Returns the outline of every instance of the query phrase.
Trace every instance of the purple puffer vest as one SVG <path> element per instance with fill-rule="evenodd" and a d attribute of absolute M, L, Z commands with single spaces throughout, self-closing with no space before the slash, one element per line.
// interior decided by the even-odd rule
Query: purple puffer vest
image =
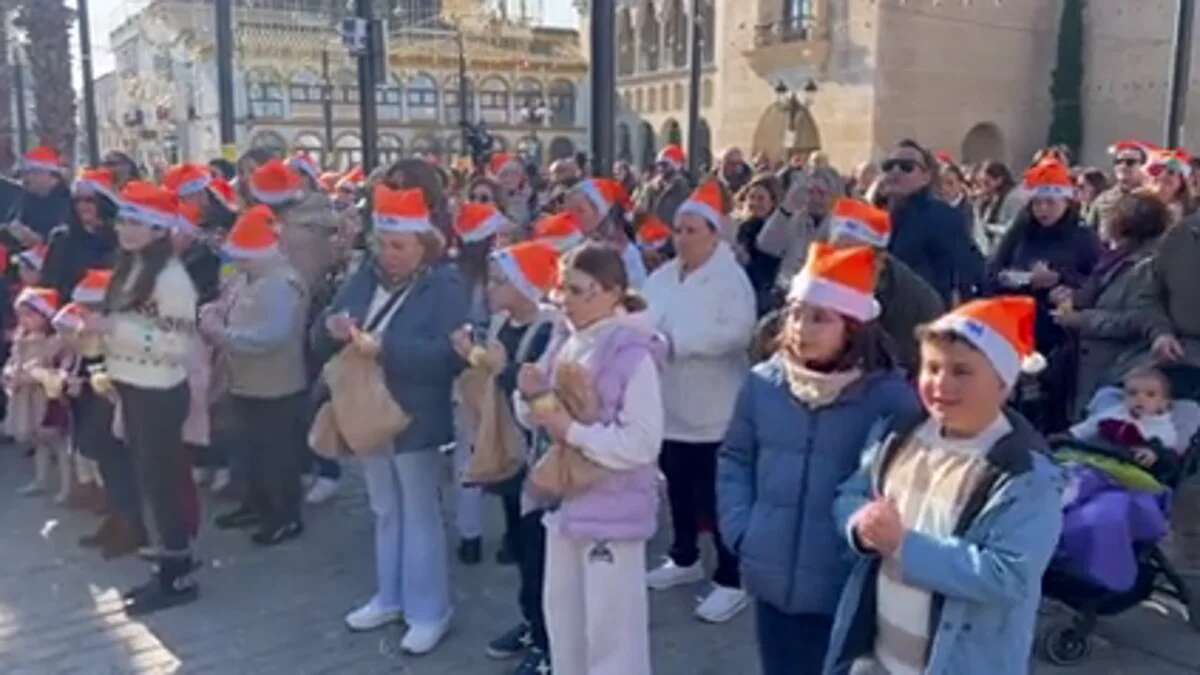
<path fill-rule="evenodd" d="M 609 470 L 609 475 L 586 493 L 563 501 L 555 514 L 555 520 L 562 535 L 574 539 L 605 541 L 637 541 L 649 539 L 656 532 L 661 483 L 657 465 L 652 463 L 636 469 L 621 471 Z M 603 340 L 590 360 L 595 369 L 591 373 L 601 408 L 599 422 L 605 424 L 615 423 L 620 412 L 626 387 L 636 368 L 648 353 L 660 368 L 667 351 L 665 341 L 659 336 L 632 327 L 615 327 Z M 558 354 L 556 349 L 549 362 L 552 371 Z"/>

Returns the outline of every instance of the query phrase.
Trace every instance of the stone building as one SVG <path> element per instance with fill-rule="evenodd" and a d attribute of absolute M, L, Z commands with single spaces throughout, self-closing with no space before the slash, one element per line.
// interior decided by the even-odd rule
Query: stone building
<path fill-rule="evenodd" d="M 536 17 L 508 18 L 482 0 L 378 0 L 375 11 L 388 19 L 388 80 L 377 88 L 380 162 L 419 152 L 446 158 L 461 152 L 459 64 L 460 44 L 467 64 L 467 119 L 484 124 L 499 146 L 545 160 L 569 155 L 586 146 L 586 67 L 575 30 L 537 25 Z M 333 0 L 235 1 L 234 17 L 236 125 L 239 148 L 305 149 L 330 167 L 345 168 L 360 160 L 359 101 L 355 64 L 333 30 L 346 3 Z M 147 163 L 199 160 L 220 155 L 212 1 L 208 0 L 156 0 L 116 28 L 110 35 L 118 72 L 107 100 L 99 101 L 102 132 Z M 332 99 L 332 135 L 325 132 L 324 99 L 327 93 Z"/>

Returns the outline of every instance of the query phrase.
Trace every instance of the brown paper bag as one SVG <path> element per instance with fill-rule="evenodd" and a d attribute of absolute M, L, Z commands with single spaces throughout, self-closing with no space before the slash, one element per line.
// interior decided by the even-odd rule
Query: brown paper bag
<path fill-rule="evenodd" d="M 326 459 L 337 460 L 351 455 L 350 451 L 338 430 L 331 402 L 326 402 L 320 407 L 313 420 L 308 436 L 308 444 L 316 454 Z"/>
<path fill-rule="evenodd" d="M 396 438 L 411 424 L 411 418 L 393 398 L 386 385 L 381 367 L 375 359 L 362 354 L 352 346 L 348 344 L 324 367 L 324 376 L 331 392 L 331 407 L 336 427 L 349 448 L 356 454 L 367 454 L 392 445 Z"/>
<path fill-rule="evenodd" d="M 577 448 L 562 444 L 554 443 L 537 463 L 530 475 L 530 484 L 539 493 L 558 499 L 573 497 L 581 494 L 607 476 L 608 470 L 589 459 Z M 563 406 L 573 419 L 585 424 L 595 423 L 599 416 L 599 402 L 588 372 L 581 365 L 570 363 L 560 363 L 556 370 L 554 396 L 558 404 Z"/>
<path fill-rule="evenodd" d="M 478 429 L 472 454 L 462 480 L 469 484 L 491 485 L 504 482 L 519 473 L 524 464 L 525 448 L 524 436 L 516 425 L 509 407 L 500 388 L 496 386 L 494 376 L 488 376 L 482 397 Z"/>

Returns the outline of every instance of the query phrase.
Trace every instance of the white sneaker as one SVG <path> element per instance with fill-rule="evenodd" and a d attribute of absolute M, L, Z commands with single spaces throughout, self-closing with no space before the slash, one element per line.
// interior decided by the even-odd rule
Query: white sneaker
<path fill-rule="evenodd" d="M 648 587 L 654 590 L 665 590 L 682 585 L 696 583 L 705 579 L 704 571 L 700 561 L 686 567 L 679 566 L 668 557 L 660 567 L 648 573 L 646 579 Z"/>
<path fill-rule="evenodd" d="M 318 477 L 308 492 L 305 499 L 307 503 L 315 505 L 324 503 L 335 495 L 339 487 L 339 481 L 323 477 Z"/>
<path fill-rule="evenodd" d="M 425 654 L 433 650 L 449 630 L 453 612 L 449 611 L 443 619 L 431 622 L 411 623 L 401 643 L 401 649 L 409 654 L 418 655 Z"/>
<path fill-rule="evenodd" d="M 32 496 L 40 494 L 44 492 L 46 488 L 43 482 L 35 480 L 17 489 L 17 494 L 21 496 Z"/>
<path fill-rule="evenodd" d="M 211 493 L 216 494 L 221 493 L 228 488 L 231 482 L 231 473 L 229 468 L 218 468 L 213 473 L 212 481 L 209 487 Z"/>
<path fill-rule="evenodd" d="M 212 476 L 212 472 L 210 469 L 202 467 L 193 467 L 191 470 L 192 479 L 194 484 L 198 487 L 208 483 Z"/>
<path fill-rule="evenodd" d="M 749 601 L 747 593 L 739 588 L 733 588 L 715 585 L 713 589 L 696 608 L 695 614 L 699 619 L 711 623 L 723 623 L 733 618 L 747 606 Z"/>
<path fill-rule="evenodd" d="M 376 600 L 372 598 L 368 603 L 345 616 L 345 625 L 352 631 L 359 632 L 370 631 L 401 620 L 402 614 L 400 609 L 388 610 L 378 607 Z"/>

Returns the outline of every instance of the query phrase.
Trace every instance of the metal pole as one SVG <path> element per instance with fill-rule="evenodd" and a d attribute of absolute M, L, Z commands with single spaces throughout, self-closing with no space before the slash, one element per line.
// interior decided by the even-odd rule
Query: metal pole
<path fill-rule="evenodd" d="M 461 138 L 461 154 L 465 156 L 473 156 L 469 143 L 469 126 L 468 116 L 469 110 L 468 101 L 467 72 L 464 37 L 461 27 L 456 27 L 456 34 L 459 62 L 458 72 L 459 76 L 459 107 Z"/>
<path fill-rule="evenodd" d="M 233 47 L 232 18 L 232 0 L 216 0 L 215 5 L 216 31 L 216 52 L 220 137 L 222 156 L 229 161 L 237 161 L 232 53 Z"/>
<path fill-rule="evenodd" d="M 374 38 L 374 31 L 371 27 L 372 15 L 372 0 L 356 0 L 356 16 L 367 21 L 366 49 L 358 58 L 358 80 L 360 103 L 360 123 L 362 142 L 362 169 L 369 174 L 377 165 L 377 134 L 378 128 L 376 114 L 376 80 L 373 70 L 373 50 L 377 48 Z"/>
<path fill-rule="evenodd" d="M 18 146 L 19 154 L 23 156 L 28 149 L 28 135 L 26 113 L 24 67 L 20 52 L 20 46 L 14 52 L 14 86 L 16 91 L 17 123 Z"/>
<path fill-rule="evenodd" d="M 333 166 L 334 140 L 333 111 L 333 99 L 334 91 L 331 79 L 329 53 L 328 49 L 323 49 L 322 54 L 322 74 L 324 82 L 322 90 L 322 107 L 324 122 L 324 167 Z"/>
<path fill-rule="evenodd" d="M 1195 10 L 1194 0 L 1178 0 L 1176 23 L 1173 47 L 1172 67 L 1165 132 L 1166 147 L 1173 148 L 1179 147 L 1187 142 L 1185 131 L 1188 85 L 1190 73 L 1192 33 Z"/>
<path fill-rule="evenodd" d="M 701 61 L 702 57 L 701 48 L 702 33 L 697 0 L 693 0 L 693 9 L 691 18 L 690 33 L 691 46 L 690 53 L 690 72 L 688 110 L 688 137 L 687 141 L 689 171 L 693 179 L 699 180 L 700 156 L 700 117 Z"/>
<path fill-rule="evenodd" d="M 607 176 L 611 173 L 614 153 L 616 84 L 615 61 L 615 9 L 614 0 L 593 0 L 591 4 L 590 45 L 592 70 L 591 75 L 591 143 L 593 176 Z"/>
<path fill-rule="evenodd" d="M 88 163 L 93 166 L 98 166 L 100 161 L 99 143 L 97 127 L 97 120 L 93 74 L 88 4 L 88 0 L 77 0 L 77 4 L 83 85 L 85 122 L 87 142 Z"/>

